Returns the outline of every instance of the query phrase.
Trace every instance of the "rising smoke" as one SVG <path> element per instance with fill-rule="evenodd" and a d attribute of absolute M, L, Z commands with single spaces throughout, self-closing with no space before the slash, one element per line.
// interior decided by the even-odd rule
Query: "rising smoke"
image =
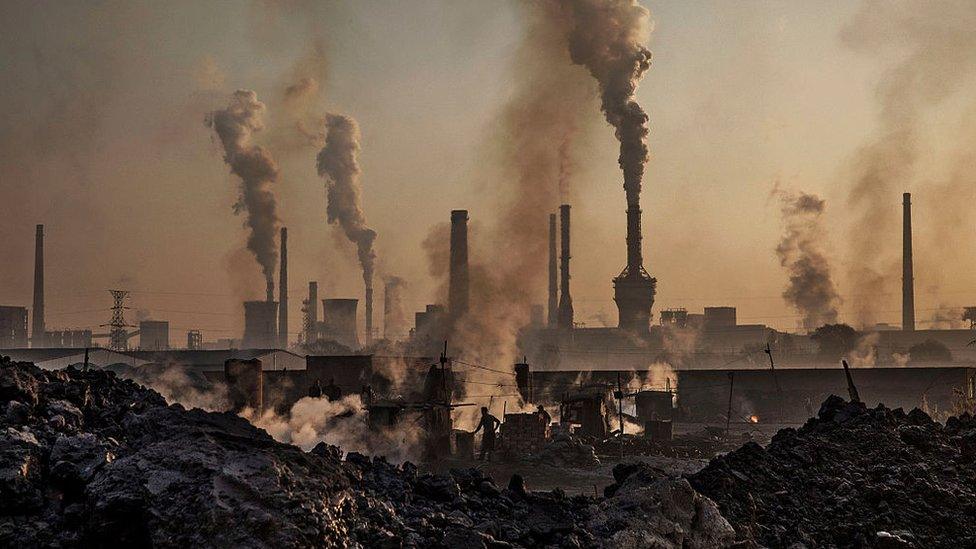
<path fill-rule="evenodd" d="M 777 187 L 772 192 L 779 199 L 784 233 L 776 248 L 776 253 L 781 265 L 788 274 L 789 282 L 782 295 L 785 300 L 801 315 L 804 329 L 809 331 L 826 324 L 836 324 L 840 299 L 833 281 L 830 264 L 823 248 L 825 233 L 822 218 L 826 202 L 813 194 L 788 192 Z"/>
<path fill-rule="evenodd" d="M 854 305 L 860 321 L 866 324 L 880 320 L 880 294 L 894 293 L 899 277 L 894 235 L 898 234 L 898 202 L 900 193 L 909 189 L 919 178 L 921 159 L 928 155 L 927 148 L 945 149 L 945 141 L 926 143 L 926 115 L 955 95 L 976 72 L 976 33 L 971 32 L 976 22 L 976 4 L 965 0 L 926 4 L 914 2 L 867 2 L 841 34 L 842 41 L 854 50 L 880 56 L 897 51 L 899 60 L 886 71 L 876 89 L 879 127 L 876 136 L 857 152 L 853 161 L 853 182 L 848 198 L 857 215 L 849 236 L 854 268 L 849 274 L 856 299 Z M 944 202 L 948 207 L 960 202 L 958 193 L 954 199 Z"/>
<path fill-rule="evenodd" d="M 247 247 L 254 255 L 261 267 L 266 283 L 268 300 L 274 300 L 274 274 L 278 258 L 276 237 L 279 227 L 276 198 L 273 186 L 278 176 L 278 167 L 271 155 L 265 148 L 252 142 L 253 134 L 263 129 L 263 118 L 266 108 L 264 104 L 258 100 L 255 92 L 248 90 L 237 90 L 227 108 L 211 112 L 207 118 L 207 125 L 213 128 L 221 142 L 225 153 L 224 159 L 233 173 L 241 178 L 240 195 L 233 208 L 236 214 L 245 213 L 245 224 L 250 230 L 247 240 Z"/>
<path fill-rule="evenodd" d="M 363 279 L 367 289 L 371 291 L 375 259 L 373 244 L 376 234 L 367 224 L 361 198 L 362 191 L 359 179 L 361 172 L 358 161 L 360 135 L 358 126 L 354 119 L 344 115 L 328 114 L 325 120 L 327 131 L 325 144 L 317 156 L 317 169 L 320 176 L 326 178 L 327 198 L 327 217 L 330 224 L 338 223 L 347 238 L 357 246 L 357 252 L 363 273 Z"/>
<path fill-rule="evenodd" d="M 628 206 L 638 206 L 644 167 L 648 159 L 647 137 L 648 133 L 648 117 L 634 97 L 639 80 L 650 66 L 651 52 L 643 45 L 649 34 L 649 12 L 634 0 L 571 0 L 567 3 L 573 22 L 568 38 L 570 54 L 573 62 L 586 67 L 599 84 L 602 110 L 608 123 L 614 127 L 616 136 L 620 143 L 619 163 L 623 173 Z"/>

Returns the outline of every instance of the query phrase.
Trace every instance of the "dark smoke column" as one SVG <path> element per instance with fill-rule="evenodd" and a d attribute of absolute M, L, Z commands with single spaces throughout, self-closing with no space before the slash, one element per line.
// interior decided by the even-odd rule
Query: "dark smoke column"
<path fill-rule="evenodd" d="M 902 327 L 903 331 L 915 331 L 915 325 L 913 262 L 912 229 L 911 218 L 911 193 L 904 193 L 903 198 L 903 286 Z"/>
<path fill-rule="evenodd" d="M 450 320 L 452 326 L 469 311 L 469 277 L 467 228 L 468 216 L 467 210 L 452 210 L 451 215 L 450 258 L 449 289 L 448 301 Z"/>
<path fill-rule="evenodd" d="M 267 285 L 266 300 L 271 303 L 274 299 L 274 285 L 273 276 L 278 253 L 275 244 L 275 234 L 278 228 L 277 201 L 272 187 L 278 176 L 277 164 L 265 148 L 252 143 L 253 134 L 263 129 L 263 117 L 266 107 L 258 100 L 255 92 L 248 90 L 238 90 L 234 94 L 231 102 L 227 108 L 210 113 L 206 123 L 214 129 L 222 144 L 225 154 L 224 159 L 233 173 L 241 179 L 240 196 L 234 207 L 235 213 L 246 213 L 246 226 L 251 230 L 247 240 L 247 247 L 255 256 L 262 269 Z"/>
<path fill-rule="evenodd" d="M 36 227 L 35 248 L 35 261 L 33 306 L 32 329 L 31 334 L 32 342 L 31 346 L 35 348 L 43 347 L 45 343 L 44 287 L 43 232 L 43 225 L 39 223 Z"/>
<path fill-rule="evenodd" d="M 642 333 L 648 330 L 657 281 L 646 273 L 642 263 L 640 216 L 640 191 L 648 150 L 646 142 L 648 116 L 634 98 L 638 82 L 650 65 L 651 53 L 642 44 L 647 27 L 648 11 L 633 0 L 568 0 L 566 4 L 572 19 L 571 29 L 568 34 L 569 50 L 573 62 L 586 67 L 599 84 L 602 110 L 620 142 L 619 164 L 623 172 L 627 204 L 627 266 L 613 281 L 615 289 L 615 301 L 618 307 L 620 328 Z"/>
<path fill-rule="evenodd" d="M 358 160 L 360 134 L 357 122 L 350 117 L 336 114 L 328 114 L 326 118 L 327 131 L 325 144 L 317 156 L 317 172 L 327 180 L 327 219 L 330 224 L 338 223 L 348 239 L 356 245 L 358 258 L 362 268 L 365 290 L 366 338 L 368 342 L 372 335 L 373 291 L 373 276 L 376 256 L 372 246 L 377 233 L 368 227 L 362 204 L 360 177 L 361 171 Z"/>

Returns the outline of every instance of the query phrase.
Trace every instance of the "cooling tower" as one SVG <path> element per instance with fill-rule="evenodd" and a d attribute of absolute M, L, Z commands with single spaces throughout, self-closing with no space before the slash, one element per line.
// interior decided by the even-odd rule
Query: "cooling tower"
<path fill-rule="evenodd" d="M 242 348 L 275 348 L 278 342 L 276 329 L 278 321 L 277 314 L 278 303 L 273 301 L 245 301 L 244 306 L 244 334 L 242 342 Z"/>
<path fill-rule="evenodd" d="M 360 345 L 357 333 L 357 317 L 358 299 L 322 299 L 323 307 L 324 332 L 321 338 L 335 341 L 353 350 L 358 349 Z"/>

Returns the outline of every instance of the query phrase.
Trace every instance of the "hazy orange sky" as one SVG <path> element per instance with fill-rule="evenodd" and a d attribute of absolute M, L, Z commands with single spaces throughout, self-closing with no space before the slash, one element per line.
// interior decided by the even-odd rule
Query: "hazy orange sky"
<path fill-rule="evenodd" d="M 201 328 L 206 339 L 240 336 L 242 297 L 262 297 L 260 269 L 242 249 L 246 232 L 232 210 L 238 187 L 204 118 L 206 113 L 226 105 L 234 89 L 251 89 L 267 104 L 266 129 L 257 135 L 282 167 L 277 187 L 280 214 L 289 231 L 291 329 L 297 333 L 308 280 L 318 280 L 320 297 L 361 297 L 362 285 L 353 247 L 326 221 L 324 182 L 315 172 L 315 149 L 283 138 L 289 123 L 282 101 L 284 87 L 311 72 L 322 81 L 313 109 L 351 115 L 362 128 L 363 207 L 377 234 L 378 274 L 404 277 L 409 309 L 421 310 L 436 294 L 421 245 L 433 224 L 448 221 L 451 208 L 470 210 L 473 259 L 482 248 L 504 249 L 504 243 L 478 240 L 497 219 L 505 172 L 496 162 L 500 114 L 509 100 L 525 23 L 520 2 L 415 0 L 400 2 L 2 2 L 0 13 L 0 304 L 31 305 L 34 224 L 46 224 L 48 328 L 96 327 L 109 321 L 110 287 L 132 289 L 129 318 L 168 319 L 174 344 L 184 344 L 186 329 Z M 970 33 L 976 22 L 974 2 L 844 2 L 641 2 L 653 13 L 652 64 L 637 93 L 650 118 L 650 151 L 642 196 L 645 267 L 659 280 L 655 312 L 667 307 L 737 306 L 739 321 L 795 330 L 798 316 L 781 298 L 787 280 L 774 252 L 782 231 L 777 204 L 769 195 L 774 185 L 818 194 L 827 200 L 828 252 L 843 304 L 841 318 L 852 322 L 855 288 L 848 277 L 866 246 L 879 252 L 870 259 L 889 275 L 882 293 L 868 295 L 881 321 L 900 322 L 900 192 L 915 193 L 916 301 L 920 328 L 941 308 L 976 304 L 974 225 L 967 211 L 976 198 L 976 179 L 971 168 L 976 124 L 975 52 L 919 73 L 922 80 L 948 83 L 936 92 L 921 87 L 911 98 L 914 157 L 912 170 L 872 205 L 888 221 L 867 232 L 849 198 L 857 173 L 857 154 L 886 133 L 881 84 L 920 51 L 925 54 L 929 37 Z M 578 320 L 592 326 L 617 323 L 609 281 L 624 267 L 624 199 L 613 131 L 603 122 L 595 93 L 588 107 L 595 128 L 577 149 L 568 201 L 573 205 L 573 290 Z M 548 210 L 532 222 L 545 226 Z"/>

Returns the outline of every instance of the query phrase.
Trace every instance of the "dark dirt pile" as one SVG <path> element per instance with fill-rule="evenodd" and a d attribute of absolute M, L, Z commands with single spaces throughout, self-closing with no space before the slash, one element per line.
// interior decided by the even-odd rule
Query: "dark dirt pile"
<path fill-rule="evenodd" d="M 714 459 L 705 469 L 688 478 L 696 490 L 718 502 L 723 515 L 734 525 L 739 539 L 752 539 L 768 547 L 787 547 L 798 542 L 810 547 L 976 547 L 973 519 L 976 515 L 976 420 L 967 415 L 949 420 L 943 427 L 918 409 L 906 414 L 901 409 L 891 410 L 880 405 L 873 409 L 832 396 L 823 403 L 817 418 L 810 419 L 802 428 L 780 430 L 766 449 L 752 442 L 725 456 Z"/>
<path fill-rule="evenodd" d="M 48 371 L 0 359 L 0 546 L 7 547 L 456 547 L 670 547 L 700 548 L 725 546 L 733 539 L 732 527 L 720 516 L 714 503 L 696 493 L 684 479 L 667 478 L 645 465 L 615 469 L 616 483 L 606 498 L 567 497 L 560 492 L 526 493 L 516 478 L 504 489 L 477 470 L 457 470 L 448 475 L 422 474 L 410 463 L 398 466 L 352 453 L 343 461 L 339 449 L 321 444 L 310 452 L 278 442 L 237 416 L 169 406 L 159 394 L 105 371 Z"/>

